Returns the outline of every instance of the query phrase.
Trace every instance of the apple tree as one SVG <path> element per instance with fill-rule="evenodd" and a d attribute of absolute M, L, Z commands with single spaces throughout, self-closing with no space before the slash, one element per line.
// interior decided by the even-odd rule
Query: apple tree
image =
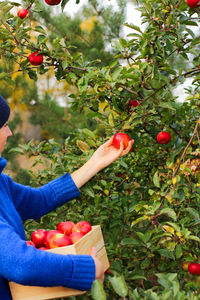
<path fill-rule="evenodd" d="M 105 292 L 99 282 L 95 282 L 91 292 L 80 298 L 91 299 L 115 299 L 119 297 L 134 299 L 179 299 L 199 298 L 199 278 L 191 275 L 182 269 L 182 263 L 198 261 L 200 249 L 199 210 L 200 188 L 199 115 L 200 63 L 199 59 L 200 39 L 198 30 L 199 22 L 199 9 L 198 2 L 179 0 L 141 0 L 136 7 L 141 13 L 144 29 L 133 23 L 123 25 L 131 28 L 131 33 L 113 41 L 115 55 L 106 65 L 94 60 L 87 60 L 81 52 L 73 51 L 73 45 L 63 38 L 50 35 L 44 24 L 38 25 L 29 22 L 31 15 L 21 19 L 10 11 L 17 3 L 1 2 L 0 50 L 2 55 L 18 64 L 19 71 L 29 75 L 31 79 L 37 80 L 38 76 L 44 76 L 53 69 L 57 82 L 64 81 L 76 88 L 76 93 L 70 92 L 71 110 L 84 114 L 86 118 L 93 119 L 94 128 L 81 128 L 75 131 L 61 143 L 53 139 L 36 144 L 32 141 L 15 149 L 20 152 L 27 152 L 31 156 L 36 156 L 36 163 L 44 163 L 44 169 L 37 174 L 32 171 L 32 184 L 36 186 L 45 183 L 66 171 L 71 172 L 85 162 L 100 144 L 117 132 L 126 133 L 135 140 L 132 153 L 120 159 L 98 174 L 81 189 L 81 198 L 67 204 L 39 220 L 25 223 L 27 234 L 35 227 L 51 228 L 64 219 L 75 221 L 85 219 L 93 224 L 101 224 L 111 267 L 105 279 Z M 27 9 L 40 15 L 43 5 L 38 1 L 27 1 Z M 29 55 L 36 52 L 44 57 L 41 63 L 30 64 Z M 185 93 L 181 100 L 175 96 L 174 89 L 180 86 Z M 158 137 L 159 132 L 167 132 L 170 138 L 163 143 Z M 12 80 L 8 72 L 0 73 L 1 80 Z M 90 1 L 95 3 L 97 13 L 100 5 L 97 1 Z M 63 0 L 60 4 L 63 9 L 68 2 Z M 137 105 L 130 105 L 131 101 L 137 101 Z M 189 79 L 191 83 L 189 87 L 185 86 Z"/>

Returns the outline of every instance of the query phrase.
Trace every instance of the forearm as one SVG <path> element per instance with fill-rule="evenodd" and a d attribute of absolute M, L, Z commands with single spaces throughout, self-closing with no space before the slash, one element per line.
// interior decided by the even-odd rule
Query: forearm
<path fill-rule="evenodd" d="M 74 182 L 78 189 L 80 188 L 87 182 L 95 175 L 99 172 L 101 168 L 98 166 L 96 161 L 91 158 L 84 164 L 84 165 L 77 170 L 72 173 L 71 176 Z"/>
<path fill-rule="evenodd" d="M 51 253 L 47 251 L 36 249 L 32 246 L 27 246 L 25 241 L 18 236 L 11 226 L 0 221 L 0 229 L 1 233 L 0 238 L 0 264 L 1 276 L 17 283 L 26 285 L 43 286 L 62 286 L 84 290 L 90 289 L 95 277 L 95 266 L 94 259 L 89 255 L 64 255 Z"/>

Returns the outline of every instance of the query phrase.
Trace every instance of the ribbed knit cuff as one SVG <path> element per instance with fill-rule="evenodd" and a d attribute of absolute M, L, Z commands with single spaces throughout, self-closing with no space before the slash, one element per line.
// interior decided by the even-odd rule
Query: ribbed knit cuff
<path fill-rule="evenodd" d="M 90 290 L 93 282 L 95 279 L 95 264 L 93 258 L 89 255 L 69 255 L 71 258 L 73 262 L 73 267 L 71 279 L 67 284 L 67 287 L 76 289 L 81 290 Z"/>
<path fill-rule="evenodd" d="M 58 205 L 61 205 L 66 202 L 70 200 L 80 196 L 80 194 L 79 190 L 75 184 L 70 174 L 67 173 L 62 176 L 50 182 L 49 184 L 56 196 Z"/>

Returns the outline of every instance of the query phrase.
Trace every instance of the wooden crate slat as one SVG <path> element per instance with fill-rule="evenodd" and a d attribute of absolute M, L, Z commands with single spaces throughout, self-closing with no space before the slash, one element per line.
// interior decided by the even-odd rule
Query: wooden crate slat
<path fill-rule="evenodd" d="M 74 289 L 67 289 L 63 287 L 47 287 L 27 286 L 23 286 L 19 284 L 13 283 L 15 282 L 10 282 L 10 287 L 12 294 L 12 296 L 13 300 L 40 300 L 64 297 L 68 296 L 72 296 L 84 294 L 86 292 L 82 292 Z"/>

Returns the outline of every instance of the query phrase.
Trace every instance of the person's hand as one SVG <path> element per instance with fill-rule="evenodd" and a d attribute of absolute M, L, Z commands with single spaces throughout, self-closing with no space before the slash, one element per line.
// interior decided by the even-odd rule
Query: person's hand
<path fill-rule="evenodd" d="M 84 185 L 89 180 L 101 170 L 106 167 L 118 158 L 127 154 L 128 154 L 131 149 L 134 142 L 134 140 L 130 140 L 128 145 L 124 150 L 124 146 L 122 142 L 121 141 L 120 148 L 118 149 L 112 144 L 113 138 L 114 137 L 110 138 L 107 142 L 103 144 L 97 149 L 86 163 L 80 168 L 72 173 L 71 176 L 74 182 L 78 189 Z"/>
<path fill-rule="evenodd" d="M 100 261 L 96 256 L 97 256 L 97 250 L 94 246 L 91 250 L 90 254 L 94 260 L 96 273 L 95 275 L 95 279 L 99 279 L 103 284 L 104 278 L 104 267 L 102 263 Z"/>
<path fill-rule="evenodd" d="M 120 144 L 120 148 L 118 149 L 112 144 L 113 140 L 113 137 L 99 147 L 94 153 L 90 159 L 94 161 L 92 162 L 97 165 L 99 169 L 100 170 L 106 167 L 120 157 L 125 155 L 129 153 L 132 148 L 132 146 L 134 142 L 134 140 L 130 140 L 127 147 L 124 150 L 124 146 L 122 141 Z"/>

